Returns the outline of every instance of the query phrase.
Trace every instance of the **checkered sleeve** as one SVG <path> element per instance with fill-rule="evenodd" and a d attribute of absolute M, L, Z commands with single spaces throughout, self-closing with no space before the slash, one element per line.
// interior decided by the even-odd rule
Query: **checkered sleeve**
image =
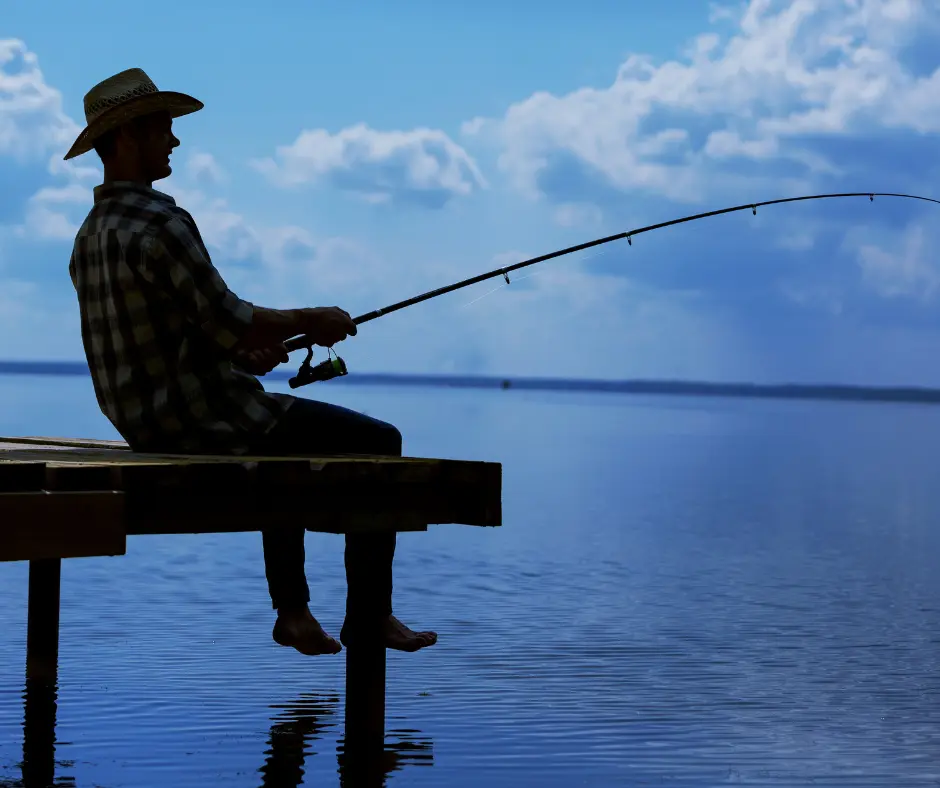
<path fill-rule="evenodd" d="M 208 256 L 202 243 L 187 224 L 178 217 L 173 217 L 147 238 L 143 263 L 153 281 L 173 297 L 189 320 L 223 351 L 229 351 L 238 343 L 252 322 L 253 308 L 251 304 L 235 295 L 228 287 Z"/>

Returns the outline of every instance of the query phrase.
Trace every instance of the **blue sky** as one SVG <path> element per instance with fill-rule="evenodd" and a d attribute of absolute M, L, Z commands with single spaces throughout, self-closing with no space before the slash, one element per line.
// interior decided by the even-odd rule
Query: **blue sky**
<path fill-rule="evenodd" d="M 70 244 L 102 173 L 93 153 L 66 164 L 60 158 L 84 123 L 81 97 L 96 82 L 127 67 L 143 67 L 161 88 L 189 92 L 206 102 L 205 111 L 177 120 L 173 176 L 156 184 L 195 215 L 222 275 L 239 295 L 267 306 L 340 305 L 356 315 L 484 270 L 632 227 L 743 202 L 827 191 L 899 191 L 938 197 L 940 108 L 940 8 L 911 0 L 763 0 L 727 5 L 672 0 L 669 4 L 524 2 L 378 4 L 277 3 L 278 13 L 263 13 L 255 2 L 164 4 L 158 8 L 97 0 L 73 4 L 11 0 L 0 27 L 0 358 L 81 359 L 77 305 L 66 271 Z M 375 321 L 338 348 L 353 371 L 380 371 L 940 385 L 938 205 L 861 199 L 775 207 L 697 222 L 533 267 L 500 289 L 491 281 Z"/>

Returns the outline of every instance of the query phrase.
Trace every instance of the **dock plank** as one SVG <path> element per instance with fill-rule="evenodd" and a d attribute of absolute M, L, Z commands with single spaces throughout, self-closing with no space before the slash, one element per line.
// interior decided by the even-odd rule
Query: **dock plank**
<path fill-rule="evenodd" d="M 0 493 L 0 561 L 41 560 L 48 559 L 124 555 L 126 551 L 126 534 L 125 499 L 122 493 L 109 491 L 87 492 L 43 492 Z"/>
<path fill-rule="evenodd" d="M 118 493 L 124 535 L 250 531 L 283 523 L 298 523 L 310 530 L 338 533 L 384 530 L 426 530 L 428 525 L 451 523 L 484 526 L 501 525 L 501 466 L 497 463 L 432 458 L 361 455 L 301 456 L 180 455 L 136 453 L 118 442 L 71 439 L 1 437 L 0 442 L 0 519 L 7 527 L 0 529 L 0 560 L 21 560 L 3 556 L 24 556 L 28 549 L 10 534 L 28 530 L 36 518 L 69 519 L 68 494 L 85 493 L 79 519 L 71 518 L 71 525 L 49 525 L 52 548 L 66 558 L 83 549 L 76 544 L 87 531 L 88 550 L 106 550 L 95 554 L 117 554 L 108 525 L 93 526 L 95 501 L 102 502 L 101 520 L 106 523 L 113 517 Z"/>
<path fill-rule="evenodd" d="M 72 438 L 31 436 L 23 436 L 21 437 L 8 437 L 0 438 L 1 441 L 17 444 L 35 444 L 49 446 L 61 446 L 81 448 L 112 448 L 130 451 L 130 447 L 125 441 L 117 440 L 107 440 Z"/>
<path fill-rule="evenodd" d="M 119 479 L 133 477 L 138 485 L 150 477 L 162 479 L 174 474 L 181 479 L 203 478 L 209 484 L 216 474 L 221 484 L 228 484 L 234 479 L 253 480 L 266 486 L 313 485 L 358 479 L 363 482 L 376 481 L 401 483 L 414 482 L 436 482 L 471 483 L 491 473 L 496 463 L 427 458 L 363 455 L 301 456 L 177 455 L 136 453 L 108 447 L 79 448 L 62 445 L 23 445 L 0 437 L 0 473 L 12 478 L 18 471 L 9 469 L 9 465 L 44 463 L 47 468 L 55 468 L 57 477 L 64 479 L 77 468 L 100 467 L 118 468 L 122 473 L 113 473 L 116 485 Z"/>

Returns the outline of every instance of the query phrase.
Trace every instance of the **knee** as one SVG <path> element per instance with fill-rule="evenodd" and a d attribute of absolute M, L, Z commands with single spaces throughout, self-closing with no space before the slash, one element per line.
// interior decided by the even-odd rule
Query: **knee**
<path fill-rule="evenodd" d="M 403 437 L 399 429 L 391 424 L 383 423 L 377 442 L 378 446 L 377 449 L 379 453 L 387 455 L 401 456 L 403 444 Z"/>

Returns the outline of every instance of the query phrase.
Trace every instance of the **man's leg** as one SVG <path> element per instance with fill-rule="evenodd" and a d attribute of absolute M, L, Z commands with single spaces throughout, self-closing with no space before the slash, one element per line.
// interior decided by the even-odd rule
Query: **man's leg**
<path fill-rule="evenodd" d="M 273 631 L 273 639 L 281 645 L 293 647 L 307 655 L 332 654 L 341 651 L 341 645 L 326 633 L 309 611 L 310 595 L 305 573 L 305 526 L 296 524 L 280 524 L 261 529 L 266 578 L 273 608 L 279 612 Z M 298 436 L 298 428 L 302 428 L 303 422 L 291 408 L 272 432 L 250 450 L 253 455 L 281 456 L 302 453 L 299 449 L 302 444 L 302 431 Z"/>
<path fill-rule="evenodd" d="M 259 447 L 259 453 L 271 455 L 302 455 L 355 453 L 401 456 L 402 434 L 392 425 L 342 407 L 297 397 L 280 423 Z M 436 642 L 436 634 L 428 632 L 414 633 L 392 615 L 392 566 L 396 543 L 396 533 L 373 534 L 350 534 L 346 536 L 345 564 L 347 579 L 347 620 L 340 638 L 345 642 L 354 637 L 361 623 L 369 624 L 368 619 L 381 619 L 388 647 L 413 651 Z M 263 529 L 266 570 L 273 605 L 285 620 L 279 639 L 277 625 L 274 639 L 299 648 L 306 653 L 334 653 L 340 646 L 324 633 L 308 610 L 309 593 L 304 574 L 303 527 Z M 285 641 L 305 639 L 289 632 L 291 620 L 298 625 L 292 629 L 308 632 L 306 647 Z"/>
<path fill-rule="evenodd" d="M 265 561 L 265 572 L 273 609 L 295 608 L 305 605 L 309 602 L 310 596 L 304 570 L 305 558 L 304 542 L 305 527 L 292 524 L 262 529 L 263 550 Z"/>

